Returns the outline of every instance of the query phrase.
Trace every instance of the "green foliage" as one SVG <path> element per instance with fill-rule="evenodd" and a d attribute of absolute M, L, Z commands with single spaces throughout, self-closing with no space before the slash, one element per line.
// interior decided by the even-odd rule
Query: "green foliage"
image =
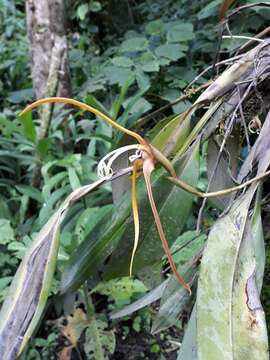
<path fill-rule="evenodd" d="M 140 123 L 140 118 L 149 112 L 183 95 L 185 87 L 204 68 L 212 63 L 218 46 L 218 14 L 220 1 L 154 0 L 133 2 L 129 10 L 123 2 L 105 1 L 72 1 L 68 7 L 68 35 L 70 46 L 69 55 L 74 96 L 112 116 L 119 123 L 130 128 L 139 128 L 155 147 L 163 150 L 181 124 L 181 131 L 173 150 L 173 156 L 191 144 L 208 121 L 208 116 L 191 132 L 199 115 L 182 123 L 183 118 L 177 115 L 186 109 L 192 99 L 175 105 L 157 116 Z M 47 139 L 38 140 L 39 115 L 29 113 L 18 120 L 15 113 L 33 98 L 26 33 L 24 1 L 0 0 L 0 231 L 1 258 L 0 301 L 4 301 L 13 276 L 21 260 L 41 229 L 57 210 L 64 199 L 73 191 L 96 180 L 96 168 L 98 160 L 110 151 L 127 142 L 126 138 L 92 116 L 56 105 Z M 59 292 L 75 291 L 87 280 L 95 304 L 93 313 L 95 321 L 86 323 L 79 337 L 83 343 L 79 350 L 89 359 L 101 349 L 105 358 L 115 351 L 115 331 L 121 326 L 120 335 L 150 333 L 151 324 L 155 333 L 176 325 L 179 333 L 179 319 L 186 310 L 187 295 L 172 278 L 166 284 L 162 274 L 165 261 L 142 183 L 138 187 L 141 221 L 140 245 L 135 260 L 135 273 L 142 280 L 126 278 L 134 234 L 131 219 L 129 185 L 125 185 L 126 194 L 117 205 L 113 203 L 114 192 L 108 184 L 71 208 L 61 226 L 60 244 L 56 266 L 56 277 L 50 290 L 50 305 L 44 319 L 48 320 L 79 304 L 64 294 L 65 305 L 59 297 Z M 195 233 L 195 219 L 198 213 L 198 202 L 193 196 L 173 187 L 164 176 L 164 172 L 158 169 L 153 180 L 154 193 L 175 262 L 182 267 L 201 251 L 207 236 Z M 207 165 L 204 156 L 211 149 L 204 144 L 203 151 L 198 143 L 184 160 L 176 157 L 177 172 L 189 184 L 206 188 Z M 232 33 L 253 36 L 265 27 L 269 14 L 261 9 L 251 8 L 229 22 Z M 59 341 L 59 331 L 55 330 L 49 335 L 39 332 L 22 359 L 50 359 Z M 195 318 L 201 316 L 202 304 L 198 302 L 193 311 L 179 359 L 191 359 L 190 347 L 195 348 L 197 332 Z M 125 319 L 128 323 L 114 321 L 112 327 L 104 314 L 112 310 L 120 312 L 123 305 L 129 305 Z M 227 39 L 221 46 L 221 59 L 227 58 L 244 41 Z M 211 202 L 204 218 L 204 232 L 215 222 L 218 211 Z M 38 156 L 42 162 L 40 188 L 32 187 L 33 172 Z M 162 299 L 154 321 L 149 309 L 139 310 L 152 302 Z M 148 346 L 151 354 L 162 354 L 162 345 L 155 340 Z M 261 284 L 263 267 L 257 264 L 260 275 L 256 280 Z M 268 306 L 268 291 L 264 289 L 264 302 Z M 260 222 L 257 218 L 255 234 L 260 232 Z M 205 324 L 200 324 L 200 340 Z M 99 339 L 99 350 L 96 349 L 95 338 Z M 106 305 L 98 305 L 106 296 Z M 207 73 L 197 84 L 208 79 Z M 221 238 L 217 246 L 225 245 Z M 229 265 L 227 271 L 234 271 Z M 241 310 L 241 304 L 234 305 Z M 199 279 L 199 289 L 203 280 Z M 227 157 L 224 164 L 228 166 Z"/>

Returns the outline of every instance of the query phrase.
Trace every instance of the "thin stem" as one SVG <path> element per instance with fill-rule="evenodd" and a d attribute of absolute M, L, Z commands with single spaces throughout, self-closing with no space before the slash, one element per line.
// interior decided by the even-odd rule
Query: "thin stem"
<path fill-rule="evenodd" d="M 94 316 L 95 312 L 93 304 L 91 298 L 90 293 L 89 295 L 87 285 L 86 281 L 83 285 L 83 289 L 84 299 L 86 307 L 87 319 L 90 324 Z"/>
<path fill-rule="evenodd" d="M 76 100 L 70 98 L 60 97 L 49 97 L 51 98 L 46 98 L 38 100 L 31 104 L 26 107 L 20 114 L 21 115 L 41 105 L 49 103 L 68 103 L 72 105 L 77 106 L 82 109 L 90 112 L 101 118 L 107 122 L 109 124 L 115 128 L 128 135 L 134 138 L 141 144 L 145 146 L 149 146 L 148 145 L 145 139 L 144 139 L 138 134 L 118 124 L 113 120 L 111 118 L 104 114 L 100 111 L 91 106 Z"/>
<path fill-rule="evenodd" d="M 270 175 L 270 169 L 263 174 L 257 176 L 237 186 L 218 191 L 212 192 L 202 192 L 196 189 L 177 178 L 173 177 L 169 177 L 167 178 L 177 186 L 190 193 L 196 196 L 204 198 L 210 198 L 214 197 L 227 195 L 233 192 L 239 191 L 240 190 L 253 183 L 261 180 Z"/>
<path fill-rule="evenodd" d="M 256 37 L 251 37 L 239 35 L 223 35 L 222 38 L 227 39 L 242 39 L 255 41 L 259 42 L 263 42 L 265 40 L 254 38 Z"/>

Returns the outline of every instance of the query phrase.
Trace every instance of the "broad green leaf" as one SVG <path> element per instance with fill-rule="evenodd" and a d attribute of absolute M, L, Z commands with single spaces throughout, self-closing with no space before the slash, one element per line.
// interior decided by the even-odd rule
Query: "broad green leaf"
<path fill-rule="evenodd" d="M 185 141 L 190 131 L 190 118 L 188 118 L 183 121 L 183 113 L 175 117 L 164 126 L 161 129 L 152 140 L 151 143 L 156 147 L 166 154 L 171 153 L 175 154 L 181 148 Z M 176 130 L 178 134 L 176 141 L 172 142 L 170 140 L 172 136 L 175 138 Z"/>
<path fill-rule="evenodd" d="M 89 208 L 85 209 L 80 215 L 76 222 L 76 225 L 73 234 L 76 238 L 77 243 L 81 243 L 89 234 L 99 222 L 112 209 L 112 205 L 105 205 L 107 206 Z"/>
<path fill-rule="evenodd" d="M 179 286 L 179 283 L 172 275 L 168 282 L 166 287 L 163 292 L 160 303 L 160 307 L 152 325 L 151 333 L 155 334 L 172 326 L 176 324 L 180 317 L 187 304 L 190 300 L 190 296 L 186 289 Z M 195 278 L 195 274 L 197 270 L 195 266 L 190 262 L 189 262 L 183 266 L 180 266 L 179 273 L 182 274 L 186 282 L 191 286 L 194 282 Z"/>
<path fill-rule="evenodd" d="M 81 185 L 80 181 L 75 169 L 71 167 L 69 167 L 68 170 L 69 181 L 72 189 L 73 191 L 80 187 Z"/>
<path fill-rule="evenodd" d="M 220 0 L 213 0 L 204 7 L 202 9 L 197 15 L 198 19 L 201 20 L 205 19 L 211 16 L 216 16 L 218 12 L 218 8 L 220 5 Z"/>
<path fill-rule="evenodd" d="M 19 192 L 33 199 L 42 204 L 44 203 L 44 199 L 40 191 L 37 189 L 28 185 L 17 185 L 16 188 Z"/>
<path fill-rule="evenodd" d="M 160 68 L 159 64 L 157 60 L 153 60 L 151 61 L 145 62 L 142 66 L 142 70 L 146 72 L 158 72 Z"/>
<path fill-rule="evenodd" d="M 146 38 L 142 37 L 134 37 L 123 41 L 120 47 L 120 51 L 123 52 L 133 52 L 145 50 L 148 46 L 148 42 Z"/>
<path fill-rule="evenodd" d="M 129 68 L 133 66 L 134 65 L 133 61 L 129 58 L 124 56 L 117 56 L 119 57 L 115 57 L 111 59 L 112 64 L 118 66 L 122 67 L 126 68 L 125 67 Z"/>
<path fill-rule="evenodd" d="M 76 290 L 90 277 L 99 269 L 102 263 L 111 253 L 115 248 L 127 224 L 127 218 L 129 217 L 130 205 L 130 199 L 129 194 L 123 198 L 121 202 L 117 204 L 117 212 L 113 210 L 106 215 L 105 218 L 101 219 L 90 233 L 86 236 L 84 240 L 72 254 L 68 262 L 62 275 L 61 284 L 61 292 L 63 293 Z"/>
<path fill-rule="evenodd" d="M 32 100 L 34 95 L 32 87 L 27 89 L 25 89 L 14 91 L 11 92 L 9 97 L 8 98 L 9 101 L 13 103 L 18 104 L 22 102 L 27 102 Z"/>
<path fill-rule="evenodd" d="M 117 66 L 111 65 L 107 65 L 103 70 L 104 75 L 105 75 L 108 80 L 109 84 L 113 85 L 114 84 L 118 84 L 121 86 L 123 86 L 127 80 L 127 79 L 131 79 L 131 82 L 133 82 L 135 77 L 133 72 L 130 68 Z"/>
<path fill-rule="evenodd" d="M 96 188 L 105 181 L 102 179 L 90 185 L 87 185 L 76 190 L 68 197 L 60 208 L 50 219 L 41 230 L 26 253 L 14 277 L 10 288 L 8 297 L 6 298 L 0 313 L 0 358 L 8 360 L 12 360 L 18 356 L 22 352 L 33 333 L 43 313 L 49 293 L 55 268 L 57 258 L 59 243 L 59 228 L 70 206 L 77 200 Z"/>
<path fill-rule="evenodd" d="M 199 235 L 197 231 L 189 231 L 185 232 L 176 239 L 172 246 L 171 251 L 173 255 L 173 258 L 176 264 L 180 265 L 184 265 L 187 262 L 201 250 L 207 237 L 205 234 L 200 234 Z"/>
<path fill-rule="evenodd" d="M 42 194 L 45 200 L 46 199 L 51 195 L 51 194 L 53 190 L 57 185 L 62 184 L 64 179 L 67 178 L 68 175 L 66 171 L 62 171 L 64 172 L 60 172 L 55 175 L 51 177 L 50 178 L 47 174 L 46 178 L 45 183 L 42 189 Z"/>
<path fill-rule="evenodd" d="M 36 140 L 37 135 L 34 123 L 32 119 L 32 112 L 28 112 L 20 116 L 20 120 L 23 126 L 23 131 L 24 135 L 26 138 L 34 143 Z"/>
<path fill-rule="evenodd" d="M 216 221 L 209 235 L 201 264 L 199 277 L 197 297 L 197 320 L 198 342 L 198 359 L 213 359 L 220 358 L 233 359 L 234 346 L 233 335 L 233 321 L 232 314 L 234 281 L 239 253 L 248 216 L 248 210 L 257 186 L 254 185 L 242 196 L 237 199 L 232 206 L 228 214 Z"/>
<path fill-rule="evenodd" d="M 113 354 L 115 349 L 116 343 L 115 336 L 113 330 L 106 330 L 107 326 L 108 326 L 107 322 L 97 319 L 93 317 L 86 331 L 85 336 L 84 350 L 87 357 L 87 359 L 94 360 L 104 360 L 108 359 L 108 354 Z"/>
<path fill-rule="evenodd" d="M 149 35 L 154 35 L 162 33 L 164 30 L 164 26 L 163 22 L 159 19 L 160 20 L 155 20 L 148 23 L 145 28 L 146 33 L 151 34 Z"/>
<path fill-rule="evenodd" d="M 158 57 L 164 57 L 170 60 L 175 61 L 181 58 L 185 57 L 185 54 L 181 45 L 179 44 L 164 44 L 166 45 L 162 45 L 156 48 L 155 52 Z"/>
<path fill-rule="evenodd" d="M 9 243 L 14 240 L 14 231 L 10 224 L 10 221 L 6 219 L 0 219 L 0 243 L 1 245 L 5 245 Z"/>
<path fill-rule="evenodd" d="M 89 9 L 89 5 L 86 3 L 79 5 L 77 9 L 77 17 L 81 20 L 83 21 L 85 19 L 87 12 L 88 14 Z"/>
<path fill-rule="evenodd" d="M 145 99 L 141 97 L 130 107 L 129 112 L 130 114 L 139 113 L 144 113 L 148 111 L 152 108 L 152 105 Z"/>
<path fill-rule="evenodd" d="M 167 279 L 155 288 L 151 290 L 146 294 L 140 298 L 136 301 L 126 306 L 120 310 L 115 311 L 110 314 L 110 318 L 113 319 L 117 319 L 131 314 L 143 308 L 160 299 L 167 285 L 169 279 Z"/>
<path fill-rule="evenodd" d="M 250 222 L 249 220 L 246 225 L 237 261 L 236 269 L 233 287 L 232 312 L 233 358 L 247 360 L 257 359 L 264 360 L 269 360 L 267 330 L 264 312 L 260 301 L 260 297 L 256 280 L 256 274 L 257 270 L 254 244 Z M 262 234 L 258 234 L 260 239 Z M 262 278 L 259 280 L 262 282 Z"/>
<path fill-rule="evenodd" d="M 189 320 L 181 346 L 180 351 L 179 349 L 177 360 L 198 360 L 197 347 L 197 321 L 196 304 L 195 304 L 192 311 L 191 316 Z"/>
<path fill-rule="evenodd" d="M 102 6 L 100 2 L 98 1 L 91 1 L 89 5 L 89 10 L 92 12 L 99 12 L 102 8 Z"/>
<path fill-rule="evenodd" d="M 107 282 L 100 282 L 92 291 L 92 293 L 98 293 L 102 295 L 111 296 L 116 303 L 116 304 L 120 301 L 129 301 L 134 294 L 145 293 L 147 289 L 143 283 L 137 279 L 133 279 L 130 277 L 124 277 L 117 279 L 113 279 Z"/>
<path fill-rule="evenodd" d="M 180 23 L 170 28 L 167 34 L 167 39 L 169 43 L 173 43 L 176 42 L 176 43 L 180 42 L 184 42 L 186 41 L 194 39 L 193 26 L 191 23 Z"/>

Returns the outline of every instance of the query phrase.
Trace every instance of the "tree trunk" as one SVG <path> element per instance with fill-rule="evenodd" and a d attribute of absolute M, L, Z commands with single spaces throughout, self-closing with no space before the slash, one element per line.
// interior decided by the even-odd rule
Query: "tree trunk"
<path fill-rule="evenodd" d="M 71 86 L 68 62 L 68 48 L 66 32 L 64 0 L 26 0 L 27 25 L 27 29 L 29 41 L 32 79 L 35 97 L 38 99 L 45 97 L 60 96 L 67 97 L 71 97 Z M 38 137 L 41 140 L 47 137 L 52 117 L 53 104 L 49 104 L 42 107 L 40 114 L 41 120 Z M 33 171 L 31 183 L 33 187 L 39 187 L 41 178 L 41 172 L 42 160 L 37 153 L 36 160 L 36 165 Z"/>
<path fill-rule="evenodd" d="M 35 96 L 39 99 L 45 96 L 54 96 L 47 93 L 54 90 L 57 95 L 67 97 L 71 95 L 71 87 L 68 60 L 68 50 L 65 21 L 64 0 L 26 0 L 27 28 L 30 45 L 31 71 Z"/>

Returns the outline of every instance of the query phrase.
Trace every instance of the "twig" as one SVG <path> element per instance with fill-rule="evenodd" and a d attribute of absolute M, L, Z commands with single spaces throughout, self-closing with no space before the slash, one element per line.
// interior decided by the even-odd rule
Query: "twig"
<path fill-rule="evenodd" d="M 253 39 L 256 38 L 257 39 L 261 38 L 266 35 L 270 32 L 270 26 L 268 26 L 268 27 L 256 35 L 254 36 L 252 40 L 249 41 L 243 45 L 242 46 L 238 51 L 238 54 L 240 54 L 249 50 L 250 50 L 250 49 L 253 44 L 254 40 Z"/>
<path fill-rule="evenodd" d="M 222 38 L 227 39 L 243 39 L 255 41 L 259 42 L 263 42 L 265 40 L 254 38 L 256 37 L 251 37 L 239 35 L 223 35 Z"/>
<path fill-rule="evenodd" d="M 240 115 L 243 125 L 245 133 L 246 140 L 248 149 L 248 153 L 250 151 L 251 147 L 249 138 L 247 125 L 245 119 L 245 117 L 243 111 L 242 103 L 241 102 L 240 103 L 241 99 L 240 89 L 238 85 L 237 88 L 238 94 L 240 106 L 239 109 Z"/>

